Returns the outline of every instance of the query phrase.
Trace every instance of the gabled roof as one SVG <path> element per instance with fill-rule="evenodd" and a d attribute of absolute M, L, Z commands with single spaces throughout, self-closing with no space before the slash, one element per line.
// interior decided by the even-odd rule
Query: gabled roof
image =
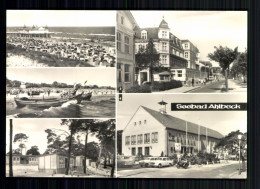
<path fill-rule="evenodd" d="M 167 114 L 163 114 L 159 112 L 148 108 L 143 106 L 140 106 L 146 111 L 164 126 L 167 128 L 174 129 L 186 132 L 186 121 L 179 118 L 177 118 Z M 187 132 L 189 133 L 198 134 L 199 128 L 198 124 L 195 124 L 187 121 Z M 214 130 L 207 128 L 207 136 L 210 137 L 218 139 L 225 137 L 220 133 Z M 206 137 L 206 127 L 202 126 L 200 126 L 200 135 L 205 135 Z"/>
<path fill-rule="evenodd" d="M 141 33 L 143 30 L 147 31 L 147 39 L 151 39 L 150 38 L 154 39 L 158 39 L 158 33 L 159 29 L 158 27 L 154 27 L 152 28 L 139 28 L 135 30 L 136 32 L 136 37 L 141 38 Z"/>

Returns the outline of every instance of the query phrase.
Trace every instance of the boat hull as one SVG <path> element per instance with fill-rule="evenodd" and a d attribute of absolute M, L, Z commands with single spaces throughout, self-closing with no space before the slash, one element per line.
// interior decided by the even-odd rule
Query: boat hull
<path fill-rule="evenodd" d="M 17 106 L 20 107 L 27 106 L 44 107 L 52 107 L 50 106 L 55 107 L 60 106 L 64 103 L 70 100 L 66 99 L 43 99 L 45 100 L 41 99 L 34 99 L 22 100 L 18 98 L 15 98 L 14 100 Z"/>

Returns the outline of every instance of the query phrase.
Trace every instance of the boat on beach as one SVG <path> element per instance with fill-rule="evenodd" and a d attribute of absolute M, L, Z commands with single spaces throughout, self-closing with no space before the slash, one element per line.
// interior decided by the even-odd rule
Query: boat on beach
<path fill-rule="evenodd" d="M 14 100 L 16 104 L 18 107 L 22 107 L 28 105 L 28 106 L 41 107 L 54 107 L 61 106 L 62 104 L 71 100 L 77 100 L 77 104 L 81 103 L 82 99 L 82 97 L 83 93 L 80 94 L 72 97 L 66 98 L 45 98 L 47 99 L 41 98 L 29 98 L 25 97 L 19 98 L 15 97 Z"/>

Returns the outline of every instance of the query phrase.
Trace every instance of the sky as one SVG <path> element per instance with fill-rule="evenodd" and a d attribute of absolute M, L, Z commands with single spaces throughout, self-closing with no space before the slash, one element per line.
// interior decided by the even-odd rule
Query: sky
<path fill-rule="evenodd" d="M 30 26 L 34 25 L 43 26 L 68 26 L 66 27 L 75 26 L 81 27 L 83 26 L 87 27 L 88 26 L 116 26 L 116 15 L 115 11 L 106 11 L 76 10 L 78 11 L 72 10 L 7 10 L 7 22 L 6 20 L 7 27 L 12 26 L 25 26 L 23 25 Z"/>
<path fill-rule="evenodd" d="M 247 11 L 131 11 L 134 17 L 140 28 L 149 27 L 158 27 L 163 17 L 168 24 L 171 31 L 174 35 L 182 40 L 187 39 L 191 41 L 198 48 L 200 52 L 200 60 L 209 60 L 207 57 L 208 53 L 214 52 L 214 46 L 220 46 L 218 45 L 226 46 L 233 49 L 238 46 L 238 52 L 244 52 L 247 47 Z M 214 66 L 218 66 L 218 63 L 212 61 Z"/>
<path fill-rule="evenodd" d="M 86 85 L 90 85 L 107 86 L 116 87 L 116 73 L 114 68 L 105 69 L 101 68 L 7 68 L 7 72 L 6 77 L 12 80 L 18 80 L 23 82 L 40 83 L 46 83 L 51 84 L 55 81 L 70 84 L 74 84 L 75 82 L 83 84 L 87 81 Z"/>
<path fill-rule="evenodd" d="M 59 119 L 28 119 L 24 118 L 26 119 L 13 119 L 13 139 L 16 134 L 20 133 L 24 133 L 25 134 L 29 137 L 27 142 L 25 143 L 26 147 L 27 151 L 28 150 L 33 146 L 38 146 L 40 154 L 44 153 L 47 148 L 47 133 L 44 131 L 47 129 L 60 129 L 64 130 L 68 132 L 68 127 L 64 125 L 60 126 L 61 120 Z M 10 130 L 9 124 L 10 122 L 7 118 L 6 123 L 6 152 L 10 151 L 9 150 Z M 99 143 L 99 141 L 95 136 L 89 135 L 88 138 L 88 142 L 92 142 L 93 141 Z M 13 149 L 17 149 L 19 145 L 20 144 L 14 143 L 13 144 Z M 84 138 L 86 138 L 82 135 L 80 139 L 81 139 L 81 143 L 84 144 Z"/>
<path fill-rule="evenodd" d="M 117 130 L 124 129 L 128 122 L 141 104 L 143 106 L 158 111 L 162 107 L 157 103 L 163 100 L 163 101 L 167 102 L 166 110 L 168 114 L 173 116 L 179 118 L 213 129 L 219 132 L 224 135 L 226 135 L 232 131 L 241 130 L 239 131 L 246 132 L 247 130 L 247 111 L 171 111 L 170 108 L 171 103 L 205 103 L 214 103 L 235 102 L 246 103 L 247 99 L 246 94 L 181 94 L 130 94 L 132 95 L 123 94 L 123 101 L 117 101 Z"/>

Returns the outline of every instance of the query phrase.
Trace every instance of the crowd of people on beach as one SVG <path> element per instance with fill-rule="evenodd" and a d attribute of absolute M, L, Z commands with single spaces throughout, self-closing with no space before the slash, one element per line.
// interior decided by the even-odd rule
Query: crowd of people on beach
<path fill-rule="evenodd" d="M 80 43 L 72 42 L 67 42 L 57 41 L 50 39 L 42 39 L 26 38 L 10 36 L 7 36 L 6 43 L 11 45 L 25 49 L 29 51 L 37 51 L 57 56 L 59 58 L 66 58 L 79 61 L 98 67 L 114 67 L 116 62 L 115 53 L 115 47 L 111 47 L 102 45 L 97 45 L 92 42 L 84 42 Z"/>

